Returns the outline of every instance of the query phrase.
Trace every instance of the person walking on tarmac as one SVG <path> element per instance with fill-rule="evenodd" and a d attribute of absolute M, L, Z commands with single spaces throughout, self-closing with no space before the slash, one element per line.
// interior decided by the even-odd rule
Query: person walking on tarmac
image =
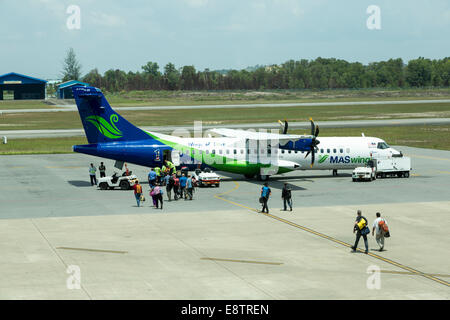
<path fill-rule="evenodd" d="M 193 198 L 193 194 L 194 188 L 192 179 L 190 175 L 188 173 L 186 184 L 187 195 L 189 198 L 189 200 L 192 200 Z"/>
<path fill-rule="evenodd" d="M 97 185 L 96 176 L 96 169 L 92 162 L 89 167 L 89 171 L 91 186 L 96 185 Z"/>
<path fill-rule="evenodd" d="M 106 167 L 105 167 L 103 162 L 102 161 L 99 167 L 100 177 L 101 178 L 106 176 Z"/>
<path fill-rule="evenodd" d="M 267 203 L 270 195 L 271 195 L 271 190 L 268 186 L 268 185 L 267 181 L 262 188 L 261 191 L 261 197 L 263 206 L 262 209 L 263 214 L 264 212 L 269 213 L 268 207 Z"/>
<path fill-rule="evenodd" d="M 185 200 L 187 198 L 186 189 L 187 178 L 184 173 L 182 175 L 179 180 L 180 182 L 180 197 L 183 198 L 184 196 Z"/>
<path fill-rule="evenodd" d="M 176 174 L 173 174 L 172 176 L 174 180 L 173 191 L 174 189 L 174 200 L 178 200 L 178 199 L 180 196 L 180 183 L 179 179 Z"/>
<path fill-rule="evenodd" d="M 284 207 L 284 211 L 288 211 L 287 210 L 286 202 L 289 205 L 290 209 L 291 212 L 292 210 L 292 204 L 291 191 L 288 186 L 287 183 L 284 183 L 284 186 L 282 190 L 282 194 L 281 196 L 283 200 Z"/>
<path fill-rule="evenodd" d="M 352 248 L 352 252 L 356 252 L 357 247 L 361 236 L 363 237 L 365 245 L 365 254 L 368 254 L 369 249 L 368 246 L 367 234 L 371 233 L 368 227 L 368 221 L 362 214 L 361 210 L 357 210 L 357 215 L 356 220 L 354 224 L 353 231 L 353 233 L 357 232 L 354 246 L 350 247 Z"/>
<path fill-rule="evenodd" d="M 173 188 L 174 190 L 174 182 L 175 184 L 174 176 L 172 175 L 166 175 L 166 177 L 168 177 L 166 184 L 166 190 L 169 203 L 171 200 L 171 192 Z M 176 198 L 176 195 L 175 196 Z"/>
<path fill-rule="evenodd" d="M 149 187 L 151 188 L 155 185 L 156 181 L 156 173 L 153 169 L 152 167 L 148 175 Z"/>
<path fill-rule="evenodd" d="M 140 207 L 140 204 L 142 192 L 142 186 L 140 185 L 138 180 L 137 179 L 135 183 L 132 187 L 133 191 L 134 189 L 134 194 L 136 199 L 137 205 L 137 207 Z"/>
<path fill-rule="evenodd" d="M 377 217 L 374 221 L 372 231 L 372 235 L 373 237 L 376 231 L 376 241 L 380 248 L 379 250 L 380 252 L 384 250 L 385 237 L 388 232 L 387 221 L 383 218 L 382 218 L 380 213 L 378 212 L 377 211 L 376 216 Z"/>

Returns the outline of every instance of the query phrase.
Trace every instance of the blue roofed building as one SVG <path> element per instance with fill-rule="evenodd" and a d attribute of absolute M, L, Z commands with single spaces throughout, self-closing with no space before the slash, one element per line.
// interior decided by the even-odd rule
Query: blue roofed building
<path fill-rule="evenodd" d="M 75 80 L 72 80 L 62 83 L 57 86 L 57 98 L 62 99 L 73 99 L 72 87 L 75 86 L 89 86 L 89 84 L 79 81 Z"/>
<path fill-rule="evenodd" d="M 47 81 L 40 79 L 16 73 L 12 72 L 6 74 L 0 75 L 0 100 L 4 100 L 8 99 L 12 100 L 33 99 L 46 99 L 46 87 Z"/>

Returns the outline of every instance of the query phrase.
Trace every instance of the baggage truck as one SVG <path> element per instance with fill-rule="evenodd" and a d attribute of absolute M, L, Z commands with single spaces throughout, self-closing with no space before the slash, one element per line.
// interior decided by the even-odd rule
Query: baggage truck
<path fill-rule="evenodd" d="M 380 159 L 375 159 L 374 163 L 376 167 L 376 178 L 395 177 L 402 177 L 409 178 L 411 169 L 411 161 L 410 157 L 401 156 L 403 157 L 395 157 Z"/>

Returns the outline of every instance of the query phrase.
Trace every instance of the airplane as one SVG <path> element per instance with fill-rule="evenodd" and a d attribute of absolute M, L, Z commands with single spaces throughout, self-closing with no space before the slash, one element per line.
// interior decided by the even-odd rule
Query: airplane
<path fill-rule="evenodd" d="M 297 135 L 287 134 L 288 122 L 284 122 L 282 134 L 221 128 L 210 131 L 222 137 L 212 137 L 209 133 L 208 137 L 180 137 L 142 130 L 129 122 L 112 109 L 100 89 L 87 86 L 74 86 L 72 90 L 88 142 L 88 144 L 72 146 L 75 152 L 116 160 L 115 167 L 121 169 L 125 162 L 148 167 L 162 166 L 165 160 L 169 160 L 176 166 L 184 166 L 191 170 L 209 168 L 220 171 L 242 174 L 249 179 L 256 177 L 260 180 L 267 180 L 271 175 L 281 174 L 296 170 L 333 170 L 333 176 L 339 170 L 353 169 L 362 165 L 373 157 L 384 157 L 401 156 L 400 152 L 390 147 L 382 139 L 371 137 L 323 137 L 318 140 L 319 128 L 311 119 L 311 135 Z"/>

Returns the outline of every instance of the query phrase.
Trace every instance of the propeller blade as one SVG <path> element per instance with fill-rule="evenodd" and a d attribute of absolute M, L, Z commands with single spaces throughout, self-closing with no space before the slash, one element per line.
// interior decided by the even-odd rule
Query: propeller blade
<path fill-rule="evenodd" d="M 305 158 L 308 156 L 311 151 L 308 151 L 305 156 Z"/>
<path fill-rule="evenodd" d="M 312 151 L 312 155 L 311 168 L 313 167 L 315 159 L 315 153 L 316 152 Z"/>
<path fill-rule="evenodd" d="M 284 122 L 284 129 L 283 134 L 287 134 L 288 128 L 288 122 L 286 119 Z"/>
<path fill-rule="evenodd" d="M 319 127 L 320 126 L 316 125 L 315 133 L 314 135 L 316 138 L 319 134 Z"/>
<path fill-rule="evenodd" d="M 312 119 L 313 118 L 310 118 L 311 126 L 311 135 L 314 135 L 315 131 L 315 125 Z"/>

